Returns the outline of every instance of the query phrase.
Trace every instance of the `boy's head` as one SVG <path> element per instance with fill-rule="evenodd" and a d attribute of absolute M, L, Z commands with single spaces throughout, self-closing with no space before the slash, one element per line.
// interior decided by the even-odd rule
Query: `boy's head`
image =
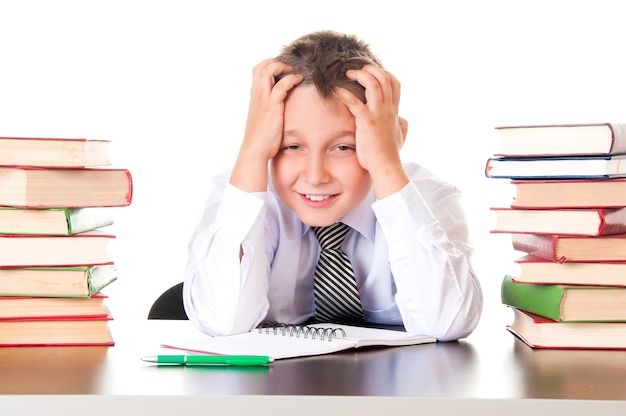
<path fill-rule="evenodd" d="M 303 36 L 285 47 L 277 59 L 293 67 L 293 72 L 304 76 L 303 81 L 291 90 L 285 101 L 283 135 L 280 150 L 272 160 L 271 169 L 273 188 L 285 205 L 295 212 L 304 223 L 313 226 L 326 226 L 335 223 L 362 203 L 371 190 L 371 178 L 368 171 L 360 165 L 356 150 L 356 129 L 354 117 L 346 106 L 334 97 L 334 87 L 343 87 L 365 102 L 365 88 L 345 76 L 348 69 L 360 69 L 369 63 L 383 68 L 366 44 L 352 36 L 329 31 L 322 31 Z"/>
<path fill-rule="evenodd" d="M 352 35 L 327 30 L 310 33 L 295 40 L 283 48 L 281 53 L 277 56 L 278 60 L 293 67 L 293 73 L 301 74 L 304 78 L 300 85 L 314 85 L 323 99 L 331 99 L 335 86 L 343 87 L 365 102 L 364 88 L 358 83 L 347 78 L 346 71 L 350 69 L 360 69 L 365 65 L 370 64 L 383 68 L 382 62 L 371 52 L 369 45 Z"/>

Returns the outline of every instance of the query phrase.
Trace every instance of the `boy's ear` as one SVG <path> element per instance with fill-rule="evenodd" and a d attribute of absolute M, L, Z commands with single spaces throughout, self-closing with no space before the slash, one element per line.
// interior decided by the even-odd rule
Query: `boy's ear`
<path fill-rule="evenodd" d="M 398 115 L 398 120 L 399 124 L 402 134 L 403 144 L 406 140 L 406 139 L 408 131 L 408 121 L 405 119 L 399 116 Z"/>

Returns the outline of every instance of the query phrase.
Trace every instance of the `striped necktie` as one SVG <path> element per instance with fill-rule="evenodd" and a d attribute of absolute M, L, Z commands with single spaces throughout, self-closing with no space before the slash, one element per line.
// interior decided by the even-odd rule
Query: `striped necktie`
<path fill-rule="evenodd" d="M 363 322 L 363 315 L 359 295 L 353 270 L 347 255 L 339 248 L 351 227 L 339 222 L 327 227 L 311 227 L 320 243 L 321 250 L 314 276 L 314 289 L 316 313 L 316 321 L 321 322 Z"/>

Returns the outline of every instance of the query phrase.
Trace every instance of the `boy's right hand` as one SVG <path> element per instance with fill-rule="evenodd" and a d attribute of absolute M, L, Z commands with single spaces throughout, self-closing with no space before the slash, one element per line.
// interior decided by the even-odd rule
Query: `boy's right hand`
<path fill-rule="evenodd" d="M 284 105 L 288 92 L 302 81 L 303 75 L 290 73 L 294 69 L 272 57 L 263 61 L 254 67 L 249 108 L 243 142 L 230 180 L 231 184 L 249 192 L 263 191 L 267 189 L 267 165 L 270 159 L 278 153 L 282 139 L 283 131 Z M 276 82 L 276 77 L 283 74 L 287 74 Z"/>

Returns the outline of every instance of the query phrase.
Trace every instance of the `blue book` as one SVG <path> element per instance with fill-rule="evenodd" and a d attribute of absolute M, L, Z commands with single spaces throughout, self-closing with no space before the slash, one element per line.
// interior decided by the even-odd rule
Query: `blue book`
<path fill-rule="evenodd" d="M 485 175 L 489 178 L 532 179 L 604 179 L 626 177 L 626 154 L 611 156 L 585 156 L 563 157 L 540 157 L 528 158 L 506 157 L 492 157 L 487 160 L 485 171 Z"/>

